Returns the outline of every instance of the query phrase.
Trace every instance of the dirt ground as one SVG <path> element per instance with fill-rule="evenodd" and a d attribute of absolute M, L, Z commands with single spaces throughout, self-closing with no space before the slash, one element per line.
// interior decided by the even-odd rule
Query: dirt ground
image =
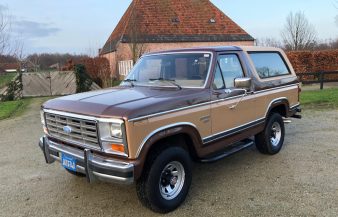
<path fill-rule="evenodd" d="M 338 111 L 305 111 L 303 120 L 296 120 L 286 127 L 287 131 L 285 145 L 280 154 L 273 156 L 266 156 L 261 154 L 253 147 L 213 164 L 195 164 L 191 189 L 186 201 L 181 207 L 166 216 L 270 216 L 338 216 Z M 134 186 L 122 186 L 102 183 L 88 184 L 85 178 L 74 177 L 62 169 L 60 164 L 46 165 L 42 153 L 37 144 L 38 140 L 42 133 L 39 115 L 39 106 L 42 100 L 35 99 L 24 115 L 14 119 L 5 120 L 0 122 L 0 146 L 2 153 L 0 157 L 0 216 L 159 216 L 141 206 L 137 198 Z"/>

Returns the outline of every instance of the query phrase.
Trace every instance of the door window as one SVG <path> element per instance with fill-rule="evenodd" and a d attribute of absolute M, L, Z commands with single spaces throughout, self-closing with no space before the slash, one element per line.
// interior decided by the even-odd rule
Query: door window
<path fill-rule="evenodd" d="M 217 89 L 225 88 L 229 89 L 230 88 L 234 88 L 234 80 L 237 78 L 242 78 L 244 74 L 243 71 L 241 64 L 237 55 L 235 54 L 225 54 L 227 55 L 223 55 L 219 56 L 216 71 L 214 82 L 214 88 Z M 221 84 L 221 83 L 223 79 L 224 84 Z"/>
<path fill-rule="evenodd" d="M 225 87 L 224 82 L 220 68 L 218 64 L 217 63 L 216 69 L 215 76 L 213 84 L 213 89 L 217 90 L 222 89 L 226 88 Z"/>

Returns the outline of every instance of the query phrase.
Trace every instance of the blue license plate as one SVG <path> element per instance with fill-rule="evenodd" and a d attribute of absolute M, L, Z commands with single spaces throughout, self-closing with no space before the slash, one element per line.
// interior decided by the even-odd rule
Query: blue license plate
<path fill-rule="evenodd" d="M 61 155 L 61 162 L 63 167 L 69 170 L 76 172 L 76 159 L 75 159 L 72 157 L 63 153 Z"/>

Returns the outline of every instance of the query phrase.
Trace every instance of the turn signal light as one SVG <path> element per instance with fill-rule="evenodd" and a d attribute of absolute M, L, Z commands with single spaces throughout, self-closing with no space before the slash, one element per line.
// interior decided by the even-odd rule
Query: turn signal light
<path fill-rule="evenodd" d="M 111 149 L 114 151 L 121 152 L 125 152 L 124 147 L 124 145 L 122 144 L 111 144 Z"/>
<path fill-rule="evenodd" d="M 48 132 L 48 131 L 47 127 L 43 126 L 43 130 L 46 135 L 50 134 Z"/>

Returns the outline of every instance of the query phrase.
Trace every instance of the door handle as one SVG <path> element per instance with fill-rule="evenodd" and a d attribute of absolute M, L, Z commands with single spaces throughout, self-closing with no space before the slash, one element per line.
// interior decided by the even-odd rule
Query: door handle
<path fill-rule="evenodd" d="M 240 100 L 235 104 L 228 107 L 228 108 L 232 110 L 236 108 L 242 101 L 247 94 L 247 90 L 244 89 L 245 93 L 241 96 Z"/>
<path fill-rule="evenodd" d="M 230 89 L 226 89 L 223 91 L 227 94 L 233 93 L 232 92 L 232 90 Z"/>

